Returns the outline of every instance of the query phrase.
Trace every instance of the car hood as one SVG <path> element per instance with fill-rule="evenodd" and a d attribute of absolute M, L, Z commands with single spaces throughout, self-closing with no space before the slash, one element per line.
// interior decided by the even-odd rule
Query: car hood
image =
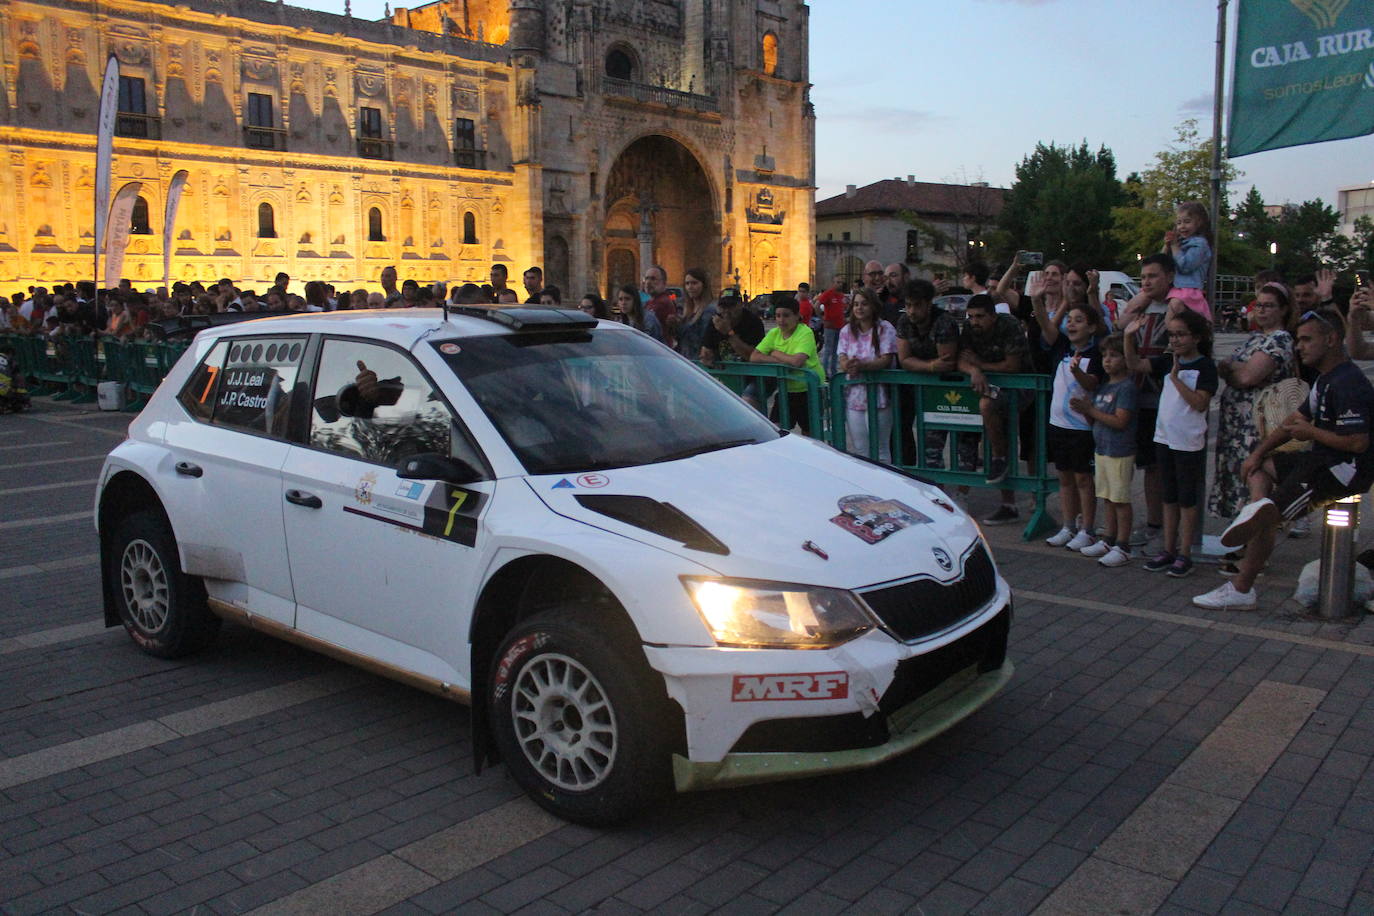
<path fill-rule="evenodd" d="M 583 474 L 526 477 L 535 494 L 556 514 L 680 555 L 726 576 L 854 588 L 921 574 L 949 580 L 959 574 L 960 558 L 980 535 L 975 524 L 938 488 L 842 453 L 808 438 L 790 435 L 769 442 L 720 450 L 676 461 Z"/>

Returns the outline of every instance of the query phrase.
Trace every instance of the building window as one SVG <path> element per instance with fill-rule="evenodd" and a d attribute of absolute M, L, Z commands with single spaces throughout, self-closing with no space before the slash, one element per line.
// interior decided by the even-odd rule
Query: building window
<path fill-rule="evenodd" d="M 384 138 L 381 109 L 369 107 L 360 107 L 358 125 L 358 153 L 360 157 L 376 159 L 391 159 L 391 140 Z"/>
<path fill-rule="evenodd" d="M 466 211 L 463 217 L 463 245 L 478 244 L 478 239 L 476 229 L 476 219 L 475 214 L 471 211 Z"/>
<path fill-rule="evenodd" d="M 774 76 L 778 65 L 778 37 L 772 32 L 767 32 L 763 37 L 761 50 L 762 68 L 765 75 Z"/>
<path fill-rule="evenodd" d="M 145 235 L 153 233 L 149 222 L 149 211 L 148 204 L 145 198 L 139 195 L 133 206 L 130 221 L 130 233 Z"/>
<path fill-rule="evenodd" d="M 276 238 L 274 211 L 270 203 L 262 202 L 258 209 L 258 238 Z"/>
<path fill-rule="evenodd" d="M 119 76 L 118 109 L 120 113 L 147 114 L 145 82 L 142 77 Z"/>
<path fill-rule="evenodd" d="M 635 61 L 628 51 L 618 46 L 609 50 L 605 59 L 605 74 L 610 78 L 629 81 L 634 79 L 635 73 Z"/>
<path fill-rule="evenodd" d="M 386 240 L 383 231 L 383 224 L 381 212 L 379 208 L 373 207 L 368 211 L 368 241 L 375 242 L 381 242 Z"/>
<path fill-rule="evenodd" d="M 919 230 L 908 230 L 906 233 L 906 255 L 904 259 L 906 263 L 919 263 L 921 260 L 920 247 L 920 235 Z"/>
<path fill-rule="evenodd" d="M 846 242 L 851 241 L 851 233 L 845 230 L 842 234 L 842 241 Z"/>
<path fill-rule="evenodd" d="M 160 139 L 160 119 L 148 115 L 145 81 L 142 77 L 121 76 L 119 83 L 116 125 L 116 134 L 120 136 L 153 139 Z"/>
<path fill-rule="evenodd" d="M 458 167 L 475 168 L 485 168 L 485 151 L 478 149 L 475 121 L 469 118 L 455 118 L 454 125 L 454 141 L 455 163 Z"/>
<path fill-rule="evenodd" d="M 274 100 L 270 94 L 249 92 L 247 98 L 245 133 L 245 143 L 248 148 L 285 150 L 285 131 L 277 128 L 275 123 Z"/>

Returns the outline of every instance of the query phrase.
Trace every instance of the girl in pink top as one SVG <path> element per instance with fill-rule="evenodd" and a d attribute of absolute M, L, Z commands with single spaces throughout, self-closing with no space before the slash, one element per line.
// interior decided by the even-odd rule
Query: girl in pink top
<path fill-rule="evenodd" d="M 892 325 L 878 317 L 880 305 L 871 290 L 863 287 L 854 294 L 849 322 L 840 331 L 837 350 L 839 370 L 851 378 L 857 378 L 861 372 L 892 368 L 895 364 L 897 348 L 897 334 Z M 867 385 L 849 385 L 846 392 L 846 428 L 847 450 L 856 454 L 868 454 L 869 425 Z M 879 444 L 878 460 L 891 463 L 892 416 L 886 386 L 877 386 Z"/>

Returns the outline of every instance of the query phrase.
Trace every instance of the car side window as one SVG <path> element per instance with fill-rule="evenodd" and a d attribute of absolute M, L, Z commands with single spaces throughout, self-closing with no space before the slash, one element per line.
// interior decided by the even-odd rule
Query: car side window
<path fill-rule="evenodd" d="M 212 423 L 282 439 L 288 438 L 292 398 L 306 344 L 304 337 L 252 337 L 227 340 L 228 350 L 214 385 L 215 389 Z"/>
<path fill-rule="evenodd" d="M 219 383 L 229 345 L 228 341 L 221 340 L 217 343 L 194 370 L 178 396 L 179 401 L 192 417 L 202 422 L 209 422 L 216 402 Z"/>
<path fill-rule="evenodd" d="M 305 337 L 227 338 L 217 342 L 193 372 L 177 397 L 180 403 L 197 420 L 279 438 L 287 438 L 290 423 L 291 403 L 305 346 Z"/>
<path fill-rule="evenodd" d="M 312 402 L 309 434 L 311 446 L 344 455 L 393 467 L 407 456 L 429 452 L 450 455 L 452 414 L 436 390 L 408 354 L 392 348 L 360 341 L 328 338 L 323 342 Z"/>

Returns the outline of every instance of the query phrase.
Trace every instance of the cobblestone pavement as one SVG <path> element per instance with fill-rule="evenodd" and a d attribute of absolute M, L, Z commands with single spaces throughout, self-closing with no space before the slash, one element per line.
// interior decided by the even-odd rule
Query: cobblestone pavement
<path fill-rule="evenodd" d="M 129 418 L 39 400 L 34 413 L 0 420 L 0 912 L 373 913 L 632 911 L 1017 913 L 1022 912 L 1374 913 L 1374 617 L 1320 624 L 1283 599 L 1320 539 L 1285 542 L 1266 580 L 1260 612 L 1221 614 L 1190 609 L 1187 598 L 1221 581 L 1211 569 L 1174 581 L 1133 568 L 1106 570 L 1066 551 L 1021 542 L 1014 529 L 988 529 L 1000 567 L 1018 594 L 1011 650 L 1019 672 L 1006 692 L 959 727 L 898 761 L 858 774 L 682 797 L 642 823 L 607 831 L 563 824 L 530 804 L 500 768 L 473 775 L 467 714 L 459 707 L 234 626 L 198 657 L 162 662 L 139 653 L 121 631 L 101 627 L 96 542 L 90 519 L 95 474 Z"/>

